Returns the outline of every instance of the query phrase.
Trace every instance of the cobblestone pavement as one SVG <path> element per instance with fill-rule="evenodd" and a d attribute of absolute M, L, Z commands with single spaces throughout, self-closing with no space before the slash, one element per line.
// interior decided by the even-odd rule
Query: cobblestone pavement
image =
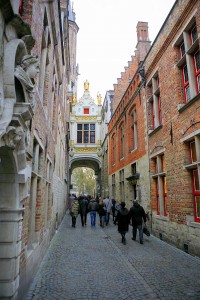
<path fill-rule="evenodd" d="M 26 296 L 26 300 L 93 300 L 113 300 L 132 299 L 137 300 L 150 299 L 185 300 L 200 299 L 200 259 L 193 257 L 186 253 L 175 248 L 152 236 L 148 237 L 144 235 L 144 243 L 142 246 L 138 240 L 132 242 L 131 228 L 127 235 L 127 244 L 123 245 L 119 234 L 115 225 L 111 224 L 104 228 L 99 227 L 99 219 L 97 215 L 97 224 L 95 228 L 89 225 L 90 218 L 88 214 L 88 226 L 82 227 L 78 216 L 76 229 L 71 227 L 71 218 L 67 213 L 62 223 L 54 237 L 28 292 Z"/>

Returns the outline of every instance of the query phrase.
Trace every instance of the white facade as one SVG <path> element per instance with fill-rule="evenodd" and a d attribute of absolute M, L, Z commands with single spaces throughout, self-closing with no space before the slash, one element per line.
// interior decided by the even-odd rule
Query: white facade
<path fill-rule="evenodd" d="M 73 98 L 72 105 L 72 111 L 70 115 L 70 140 L 69 147 L 70 145 L 69 154 L 69 167 L 71 171 L 76 167 L 90 167 L 94 170 L 96 175 L 99 175 L 101 167 L 101 158 L 102 154 L 101 145 L 101 107 L 102 109 L 101 101 L 101 97 L 98 93 L 97 98 L 97 105 L 94 100 L 91 96 L 89 90 L 89 83 L 86 81 L 84 84 L 84 92 L 82 97 L 77 101 L 75 97 Z M 97 182 L 97 190 L 100 188 Z M 98 177 L 97 180 L 98 183 Z"/>

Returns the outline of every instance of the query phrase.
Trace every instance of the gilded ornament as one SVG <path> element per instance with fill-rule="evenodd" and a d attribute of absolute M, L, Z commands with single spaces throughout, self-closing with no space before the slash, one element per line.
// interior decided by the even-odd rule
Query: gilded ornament
<path fill-rule="evenodd" d="M 87 79 L 84 83 L 84 89 L 85 91 L 89 91 L 89 83 Z"/>
<path fill-rule="evenodd" d="M 97 148 L 95 147 L 90 148 L 86 147 L 88 148 L 82 147 L 80 148 L 75 148 L 75 152 L 77 153 L 84 152 L 82 153 L 87 153 L 96 152 Z"/>
<path fill-rule="evenodd" d="M 98 105 L 101 105 L 102 98 L 99 92 L 98 91 L 97 97 L 97 101 Z"/>

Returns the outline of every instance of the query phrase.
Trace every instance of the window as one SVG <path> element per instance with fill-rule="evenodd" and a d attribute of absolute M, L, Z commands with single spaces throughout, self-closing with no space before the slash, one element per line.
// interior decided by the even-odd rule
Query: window
<path fill-rule="evenodd" d="M 180 46 L 180 53 L 181 59 L 185 54 L 185 46 L 183 42 Z"/>
<path fill-rule="evenodd" d="M 200 91 L 200 56 L 198 40 L 198 34 L 195 20 L 194 18 L 184 31 L 175 46 L 178 47 L 180 55 L 180 59 L 177 66 L 180 70 L 182 74 L 182 81 L 184 98 L 184 102 L 187 103 L 193 99 Z"/>
<path fill-rule="evenodd" d="M 187 154 L 188 158 L 186 166 L 185 164 L 184 166 L 187 171 L 191 173 L 191 182 L 192 182 L 191 186 L 191 190 L 193 195 L 193 199 L 192 199 L 194 207 L 194 221 L 199 222 L 200 224 L 200 134 L 197 134 L 192 137 L 190 136 L 187 140 L 187 136 L 184 140 L 187 146 L 188 152 Z"/>
<path fill-rule="evenodd" d="M 89 108 L 84 108 L 84 114 L 89 114 Z"/>
<path fill-rule="evenodd" d="M 120 127 L 119 131 L 120 135 L 120 158 L 122 159 L 124 156 L 124 125 L 123 123 Z"/>
<path fill-rule="evenodd" d="M 77 124 L 77 143 L 95 143 L 95 124 Z"/>
<path fill-rule="evenodd" d="M 137 180 L 134 180 L 132 186 L 131 184 L 132 189 L 132 193 L 131 193 L 133 197 L 133 200 L 136 200 L 137 198 Z M 133 163 L 131 166 L 131 174 L 134 175 L 137 173 L 137 168 L 136 163 Z"/>
<path fill-rule="evenodd" d="M 49 77 L 50 65 L 49 60 L 51 47 L 51 43 L 49 27 L 47 13 L 46 9 L 45 9 L 43 21 L 42 40 L 41 47 L 40 66 L 39 80 L 38 87 L 41 100 L 44 105 L 47 106 L 48 99 L 45 99 L 45 95 L 48 94 L 44 92 L 49 88 Z"/>
<path fill-rule="evenodd" d="M 45 228 L 49 227 L 48 226 L 48 222 L 50 221 L 51 215 L 52 196 L 51 189 L 52 171 L 52 166 L 50 161 L 47 157 L 46 170 L 46 182 L 45 199 L 45 208 L 44 212 L 45 212 L 44 218 Z"/>
<path fill-rule="evenodd" d="M 155 129 L 162 124 L 162 110 L 160 92 L 160 90 L 159 83 L 160 85 L 158 73 L 152 79 L 148 86 L 149 93 L 150 97 L 148 101 L 149 105 L 148 110 L 148 125 L 149 129 L 153 130 Z"/>
<path fill-rule="evenodd" d="M 132 130 L 130 140 L 131 141 L 130 150 L 133 150 L 137 148 L 137 124 L 136 113 L 136 109 L 134 109 L 131 114 L 131 132 Z"/>
<path fill-rule="evenodd" d="M 189 81 L 188 72 L 187 65 L 185 65 L 182 70 L 183 79 L 184 93 L 186 101 L 187 103 L 190 99 L 190 92 Z"/>
<path fill-rule="evenodd" d="M 44 170 L 44 152 L 43 150 L 44 148 L 39 140 L 35 137 L 34 136 L 33 146 L 33 150 L 32 171 L 30 189 L 30 209 L 28 227 L 28 233 L 29 231 L 28 240 L 28 246 L 27 244 L 28 251 L 33 249 L 33 244 L 38 241 L 37 240 L 38 237 L 35 232 L 40 230 L 39 226 L 41 218 L 41 202 L 43 205 L 43 191 L 42 193 L 43 185 L 42 185 Z M 44 208 L 43 206 L 42 209 Z"/>
<path fill-rule="evenodd" d="M 156 206 L 157 214 L 163 216 L 167 216 L 167 189 L 166 172 L 165 157 L 163 153 L 152 158 L 152 166 L 153 176 L 152 174 L 154 192 L 155 202 Z"/>
<path fill-rule="evenodd" d="M 192 171 L 193 192 L 194 206 L 194 215 L 195 221 L 200 222 L 200 151 L 197 150 L 200 149 L 200 136 L 195 136 L 194 140 L 189 143 L 190 151 L 190 161 L 193 166 Z"/>
<path fill-rule="evenodd" d="M 198 27 L 194 26 L 191 31 L 190 33 L 191 45 L 197 40 L 198 36 L 197 28 Z"/>
<path fill-rule="evenodd" d="M 198 94 L 200 91 L 200 51 L 198 50 L 194 55 L 194 61 L 195 71 L 196 83 L 196 87 Z"/>
<path fill-rule="evenodd" d="M 116 135 L 114 134 L 111 139 L 111 141 L 112 147 L 111 145 L 112 152 L 112 156 L 111 161 L 112 159 L 112 165 L 114 165 L 116 161 L 116 142 L 115 138 L 116 140 Z"/>
<path fill-rule="evenodd" d="M 116 194 L 115 188 L 116 190 L 115 183 L 115 174 L 113 174 L 112 177 L 112 196 L 115 200 Z"/>
<path fill-rule="evenodd" d="M 120 197 L 121 201 L 124 201 L 124 170 L 123 168 L 120 172 L 119 170 L 119 178 L 120 192 Z"/>
<path fill-rule="evenodd" d="M 36 139 L 34 139 L 33 154 L 32 167 L 32 171 L 37 174 L 41 176 L 42 172 L 43 164 L 43 150 L 39 143 L 38 143 Z"/>

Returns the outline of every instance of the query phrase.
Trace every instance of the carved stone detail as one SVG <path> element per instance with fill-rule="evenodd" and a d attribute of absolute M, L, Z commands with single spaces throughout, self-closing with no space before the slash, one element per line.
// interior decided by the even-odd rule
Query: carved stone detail
<path fill-rule="evenodd" d="M 3 139 L 5 143 L 5 145 L 13 149 L 17 148 L 21 141 L 24 133 L 22 127 L 17 127 L 9 126 L 6 133 L 3 137 Z"/>

